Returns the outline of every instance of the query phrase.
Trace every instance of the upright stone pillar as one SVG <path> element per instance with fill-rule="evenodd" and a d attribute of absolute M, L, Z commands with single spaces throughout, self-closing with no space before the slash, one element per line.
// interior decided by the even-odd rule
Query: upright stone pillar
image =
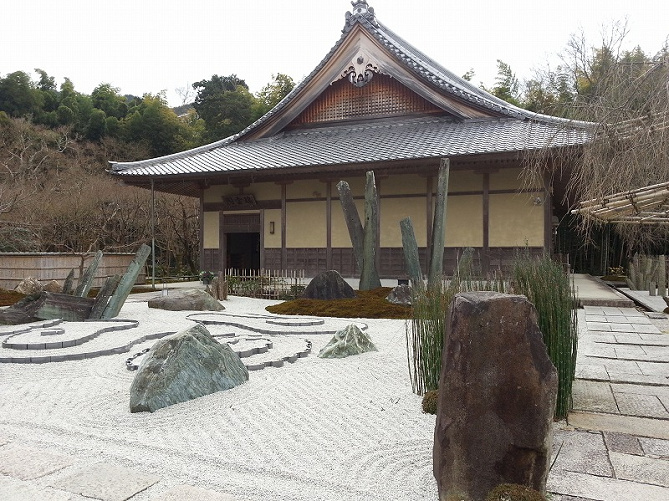
<path fill-rule="evenodd" d="M 366 174 L 365 201 L 365 220 L 363 240 L 363 260 L 359 286 L 359 291 L 370 290 L 381 287 L 380 279 L 376 267 L 376 251 L 378 240 L 378 198 L 376 188 L 374 172 L 369 170 Z"/>
<path fill-rule="evenodd" d="M 443 268 L 443 262 L 445 239 L 445 223 L 447 211 L 447 198 L 450 167 L 450 162 L 448 158 L 443 158 L 441 161 L 438 178 L 437 189 L 435 204 L 435 210 L 432 229 L 432 240 L 430 244 L 428 281 L 428 287 L 433 287 L 442 280 Z"/>
<path fill-rule="evenodd" d="M 503 294 L 492 292 L 458 293 L 452 301 L 446 323 L 433 451 L 433 470 L 438 486 L 440 500 L 482 501 L 495 486 L 504 483 L 522 484 L 544 493 L 551 450 L 551 429 L 557 394 L 557 373 L 549 358 L 538 327 L 536 310 L 525 296 Z"/>

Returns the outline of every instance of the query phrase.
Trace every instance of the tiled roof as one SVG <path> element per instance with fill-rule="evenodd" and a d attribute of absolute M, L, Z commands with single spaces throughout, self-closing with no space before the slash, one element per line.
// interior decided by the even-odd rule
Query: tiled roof
<path fill-rule="evenodd" d="M 123 177 L 184 175 L 202 173 L 217 173 L 313 166 L 338 165 L 429 158 L 450 157 L 498 152 L 509 152 L 542 148 L 548 146 L 563 146 L 581 144 L 588 138 L 586 129 L 567 128 L 554 124 L 515 119 L 501 119 L 459 122 L 441 118 L 378 121 L 355 125 L 350 124 L 287 132 L 269 138 L 231 143 L 213 148 L 201 148 L 196 152 L 191 151 L 156 159 L 130 163 L 113 164 L 114 173 Z"/>
<path fill-rule="evenodd" d="M 523 110 L 493 96 L 450 72 L 380 23 L 365 0 L 359 0 L 353 4 L 353 13 L 347 13 L 345 26 L 341 37 L 317 67 L 268 113 L 239 133 L 214 143 L 176 154 L 137 162 L 112 163 L 111 173 L 122 177 L 185 175 L 191 174 L 356 163 L 515 151 L 553 146 L 562 146 L 585 143 L 587 125 Z M 403 65 L 421 79 L 462 100 L 506 118 L 471 120 L 453 122 L 446 119 L 432 119 L 389 121 L 384 120 L 358 125 L 350 124 L 281 133 L 267 139 L 249 140 L 244 138 L 290 106 L 292 101 L 326 65 L 346 39 L 348 34 L 358 23 L 385 47 Z"/>

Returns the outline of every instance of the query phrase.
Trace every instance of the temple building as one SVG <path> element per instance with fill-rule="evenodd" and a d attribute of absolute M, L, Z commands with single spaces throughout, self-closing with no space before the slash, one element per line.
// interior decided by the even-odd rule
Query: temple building
<path fill-rule="evenodd" d="M 204 146 L 163 157 L 134 162 L 112 163 L 110 173 L 130 185 L 198 197 L 201 202 L 201 269 L 248 268 L 303 270 L 310 276 L 332 268 L 349 277 L 358 273 L 336 186 L 341 179 L 349 182 L 361 215 L 366 171 L 374 171 L 379 199 L 379 241 L 377 270 L 382 278 L 397 278 L 406 275 L 399 222 L 407 216 L 412 220 L 424 267 L 432 224 L 437 173 L 442 158 L 450 158 L 444 263 L 447 274 L 464 248 L 473 246 L 484 269 L 507 265 L 520 247 L 535 252 L 552 251 L 553 221 L 563 208 L 547 173 L 531 178 L 522 175 L 527 159 L 537 151 L 577 147 L 588 139 L 584 125 L 523 110 L 499 99 L 455 75 L 382 24 L 366 1 L 356 0 L 346 16 L 341 36 L 318 66 L 273 109 L 238 134 Z"/>

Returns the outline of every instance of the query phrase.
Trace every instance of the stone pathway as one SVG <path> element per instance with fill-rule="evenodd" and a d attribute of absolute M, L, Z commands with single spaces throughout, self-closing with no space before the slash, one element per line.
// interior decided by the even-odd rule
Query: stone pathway
<path fill-rule="evenodd" d="M 624 501 L 640 499 L 651 501 L 669 500 L 669 334 L 661 332 L 645 313 L 629 308 L 586 306 L 579 314 L 579 348 L 575 383 L 573 388 L 574 410 L 569 416 L 568 424 L 555 433 L 553 462 L 548 486 L 554 501 L 579 501 L 583 500 Z"/>

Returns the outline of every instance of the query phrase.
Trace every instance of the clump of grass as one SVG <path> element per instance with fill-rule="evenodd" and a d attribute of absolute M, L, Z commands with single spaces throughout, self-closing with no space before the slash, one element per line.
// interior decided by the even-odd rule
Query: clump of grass
<path fill-rule="evenodd" d="M 523 257 L 515 260 L 513 271 L 513 288 L 515 293 L 524 294 L 535 307 L 537 311 L 539 327 L 542 333 L 549 357 L 556 368 L 558 376 L 558 392 L 555 418 L 565 418 L 572 406 L 572 385 L 575 374 L 577 347 L 577 319 L 576 314 L 577 300 L 567 274 L 558 263 L 545 256 L 540 258 Z"/>
<path fill-rule="evenodd" d="M 453 297 L 460 292 L 483 290 L 505 291 L 504 281 L 496 276 L 491 280 L 478 278 L 473 256 L 473 249 L 467 248 L 459 260 L 454 276 L 447 280 L 443 280 L 426 288 L 414 288 L 412 302 L 413 314 L 406 326 L 407 353 L 410 377 L 414 393 L 422 395 L 427 391 L 436 390 L 439 383 L 443 345 L 443 338 L 446 325 L 446 316 Z"/>
<path fill-rule="evenodd" d="M 393 288 L 382 287 L 367 291 L 356 291 L 356 298 L 329 300 L 307 299 L 303 298 L 284 302 L 279 304 L 267 307 L 266 310 L 272 313 L 290 315 L 307 315 L 346 318 L 377 318 L 400 319 L 410 318 L 412 308 L 408 306 L 398 305 L 390 303 L 385 299 Z"/>

